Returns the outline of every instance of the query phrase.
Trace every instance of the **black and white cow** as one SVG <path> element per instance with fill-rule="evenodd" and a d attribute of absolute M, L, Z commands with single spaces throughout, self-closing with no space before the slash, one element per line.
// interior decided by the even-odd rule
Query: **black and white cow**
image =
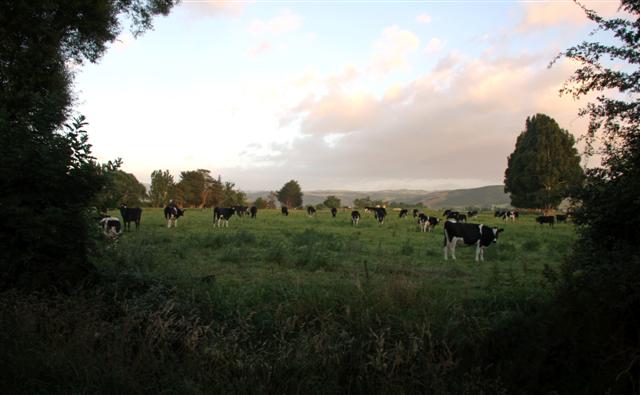
<path fill-rule="evenodd" d="M 307 209 L 308 216 L 312 217 L 313 216 L 316 214 L 316 209 L 314 207 L 310 206 L 308 206 Z"/>
<path fill-rule="evenodd" d="M 417 209 L 413 209 L 412 214 L 413 212 L 413 218 L 417 218 L 419 213 L 419 210 Z"/>
<path fill-rule="evenodd" d="M 228 223 L 230 218 L 236 213 L 235 207 L 231 208 L 215 207 L 213 211 L 213 220 L 215 227 L 219 227 L 223 226 L 228 227 Z"/>
<path fill-rule="evenodd" d="M 251 218 L 255 219 L 257 215 L 258 210 L 256 206 L 252 206 L 250 209 Z"/>
<path fill-rule="evenodd" d="M 103 231 L 104 235 L 108 237 L 113 238 L 117 237 L 121 232 L 121 226 L 120 219 L 116 217 L 104 217 L 98 222 Z"/>
<path fill-rule="evenodd" d="M 423 213 L 418 214 L 419 222 L 419 226 L 422 232 L 427 232 L 427 231 L 431 232 L 435 226 L 439 223 L 439 219 L 435 217 L 429 216 Z"/>
<path fill-rule="evenodd" d="M 120 207 L 120 211 L 123 221 L 124 225 L 124 229 L 128 231 L 130 230 L 130 223 L 133 222 L 135 223 L 135 229 L 138 231 L 140 224 L 142 209 L 138 207 L 136 208 L 129 208 L 123 203 Z"/>
<path fill-rule="evenodd" d="M 482 224 L 474 224 L 462 223 L 450 221 L 446 221 L 444 225 L 444 259 L 448 260 L 448 252 L 451 252 L 451 256 L 455 261 L 455 248 L 457 243 L 461 241 L 466 245 L 476 245 L 475 261 L 484 261 L 483 252 L 485 248 L 492 244 L 497 242 L 498 235 L 505 230 L 494 227 L 490 227 Z"/>
<path fill-rule="evenodd" d="M 505 222 L 509 220 L 515 221 L 515 219 L 519 217 L 519 212 L 517 211 L 508 210 L 506 211 L 501 211 L 499 215 L 499 217 L 503 219 Z"/>
<path fill-rule="evenodd" d="M 173 227 L 177 227 L 177 222 L 178 218 L 184 215 L 185 210 L 181 209 L 174 205 L 170 205 L 166 207 L 165 206 L 164 211 L 165 218 L 167 221 L 167 226 L 168 228 Z"/>
<path fill-rule="evenodd" d="M 556 221 L 556 217 L 554 216 L 538 216 L 535 221 L 541 225 L 546 224 L 544 223 L 551 225 L 549 226 L 553 226 L 554 225 Z"/>
<path fill-rule="evenodd" d="M 287 216 L 289 215 L 288 208 L 286 206 L 282 206 L 281 209 L 282 216 L 283 215 Z"/>
<path fill-rule="evenodd" d="M 408 216 L 408 210 L 406 209 L 401 209 L 399 214 L 399 218 L 403 218 Z"/>
<path fill-rule="evenodd" d="M 558 223 L 562 222 L 566 222 L 568 218 L 568 215 L 566 214 L 558 214 L 554 217 L 556 218 L 556 222 Z"/>
<path fill-rule="evenodd" d="M 245 215 L 246 215 L 248 207 L 240 205 L 237 205 L 232 207 L 238 217 L 242 217 Z"/>
<path fill-rule="evenodd" d="M 382 225 L 387 214 L 386 209 L 383 207 L 375 207 L 373 213 L 374 211 L 374 216 L 377 221 L 378 221 L 379 225 Z"/>
<path fill-rule="evenodd" d="M 476 210 L 471 210 L 467 212 L 467 216 L 470 218 L 474 217 L 474 216 L 478 215 L 478 211 Z"/>
<path fill-rule="evenodd" d="M 351 221 L 353 226 L 357 226 L 361 217 L 359 211 L 352 211 L 351 216 Z"/>
<path fill-rule="evenodd" d="M 337 211 L 338 212 L 337 208 L 333 207 L 332 209 L 331 207 L 331 214 L 333 218 L 334 216 L 334 219 L 337 215 Z"/>

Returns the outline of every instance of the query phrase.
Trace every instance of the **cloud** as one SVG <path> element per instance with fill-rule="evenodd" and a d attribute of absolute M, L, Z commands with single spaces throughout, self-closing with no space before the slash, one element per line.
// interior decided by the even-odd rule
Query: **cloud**
<path fill-rule="evenodd" d="M 555 2 L 534 2 L 525 4 L 524 6 L 522 19 L 515 30 L 521 32 L 535 30 L 543 28 L 556 27 L 579 26 L 590 23 L 584 12 L 579 6 L 572 2 L 564 1 L 557 1 Z M 619 6 L 619 2 L 588 1 L 581 2 L 589 9 L 593 9 L 603 16 L 610 17 L 615 14 Z"/>
<path fill-rule="evenodd" d="M 271 44 L 267 41 L 263 41 L 258 44 L 258 45 L 251 48 L 247 51 L 247 56 L 251 58 L 255 58 L 261 55 L 263 55 L 269 52 L 272 48 Z"/>
<path fill-rule="evenodd" d="M 437 52 L 441 51 L 444 48 L 445 44 L 441 39 L 434 37 L 427 43 L 425 48 L 427 53 L 431 54 Z"/>
<path fill-rule="evenodd" d="M 213 16 L 228 15 L 236 16 L 242 14 L 243 10 L 247 3 L 246 1 L 228 0 L 182 0 L 179 4 L 191 13 L 195 15 L 209 17 Z"/>
<path fill-rule="evenodd" d="M 381 74 L 385 74 L 395 70 L 407 68 L 409 64 L 407 60 L 408 55 L 417 50 L 420 44 L 420 39 L 414 34 L 406 30 L 401 30 L 398 26 L 394 25 L 383 30 L 381 37 L 374 43 L 374 53 L 371 66 L 373 71 Z"/>
<path fill-rule="evenodd" d="M 284 9 L 278 16 L 265 21 L 258 19 L 254 20 L 249 27 L 249 31 L 253 34 L 258 35 L 279 35 L 299 29 L 302 25 L 302 17 L 289 10 Z"/>
<path fill-rule="evenodd" d="M 432 17 L 429 15 L 425 13 L 422 14 L 416 17 L 416 21 L 421 24 L 428 24 L 432 21 Z"/>

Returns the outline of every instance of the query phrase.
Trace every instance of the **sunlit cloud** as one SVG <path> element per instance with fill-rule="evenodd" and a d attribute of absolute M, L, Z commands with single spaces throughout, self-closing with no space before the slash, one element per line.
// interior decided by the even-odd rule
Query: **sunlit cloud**
<path fill-rule="evenodd" d="M 248 2 L 247 1 L 227 0 L 183 0 L 178 4 L 193 15 L 208 17 L 226 15 L 237 16 L 241 15 Z"/>
<path fill-rule="evenodd" d="M 273 49 L 272 48 L 271 44 L 267 41 L 261 41 L 257 46 L 250 48 L 247 52 L 247 56 L 251 58 L 255 58 L 261 55 L 263 55 L 271 51 Z"/>
<path fill-rule="evenodd" d="M 574 3 L 569 1 L 556 1 L 554 2 L 531 2 L 524 5 L 523 17 L 516 30 L 519 31 L 527 31 L 552 27 L 563 27 L 580 26 L 590 22 L 586 16 L 584 10 Z M 616 1 L 581 1 L 586 8 L 594 10 L 603 16 L 608 17 L 612 16 L 616 13 L 620 3 Z"/>
<path fill-rule="evenodd" d="M 416 17 L 416 21 L 419 23 L 423 24 L 427 24 L 431 22 L 432 21 L 432 17 L 429 15 L 425 13 L 423 13 Z"/>
<path fill-rule="evenodd" d="M 427 53 L 432 54 L 440 51 L 443 49 L 445 45 L 444 41 L 436 37 L 434 37 L 426 44 L 425 49 Z"/>
<path fill-rule="evenodd" d="M 252 34 L 259 35 L 279 35 L 299 29 L 302 25 L 302 17 L 289 10 L 283 10 L 279 15 L 268 20 L 262 20 L 258 19 L 253 21 L 249 26 L 249 30 Z"/>
<path fill-rule="evenodd" d="M 400 69 L 406 69 L 409 65 L 407 56 L 418 49 L 420 44 L 420 39 L 413 33 L 409 31 L 400 29 L 398 26 L 394 25 L 384 29 L 380 38 L 375 41 L 374 46 L 374 52 L 371 67 L 374 72 L 383 74 Z"/>

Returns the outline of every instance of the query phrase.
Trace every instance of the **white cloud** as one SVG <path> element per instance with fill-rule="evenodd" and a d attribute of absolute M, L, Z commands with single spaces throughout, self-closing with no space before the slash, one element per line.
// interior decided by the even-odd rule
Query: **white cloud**
<path fill-rule="evenodd" d="M 246 1 L 228 0 L 182 0 L 179 4 L 193 15 L 209 17 L 214 16 L 227 15 L 238 16 L 242 13 L 247 3 Z"/>
<path fill-rule="evenodd" d="M 554 2 L 532 2 L 524 5 L 523 16 L 516 30 L 519 31 L 529 31 L 543 28 L 556 27 L 580 26 L 589 23 L 589 20 L 582 9 L 575 3 L 568 1 L 556 1 Z M 589 9 L 594 10 L 603 16 L 610 17 L 615 14 L 619 6 L 619 2 L 615 1 L 591 1 L 587 0 L 581 2 Z"/>
<path fill-rule="evenodd" d="M 247 51 L 247 56 L 251 58 L 255 58 L 259 56 L 263 55 L 271 51 L 272 47 L 270 43 L 267 41 L 262 41 L 257 45 L 251 48 Z"/>
<path fill-rule="evenodd" d="M 434 53 L 441 51 L 444 47 L 445 45 L 444 41 L 438 38 L 434 37 L 427 43 L 425 48 L 427 53 L 431 54 Z"/>
<path fill-rule="evenodd" d="M 425 13 L 424 13 L 415 18 L 418 23 L 425 24 L 427 24 L 431 22 L 432 21 L 432 17 L 429 15 Z"/>
<path fill-rule="evenodd" d="M 409 31 L 400 29 L 398 26 L 394 25 L 383 30 L 381 37 L 374 43 L 374 53 L 371 66 L 373 71 L 378 73 L 385 74 L 398 69 L 406 69 L 409 64 L 407 60 L 408 55 L 418 49 L 420 44 L 420 40 L 416 35 Z"/>
<path fill-rule="evenodd" d="M 299 29 L 302 25 L 302 17 L 289 10 L 283 10 L 279 15 L 266 21 L 258 19 L 253 21 L 248 29 L 252 34 L 259 35 L 279 35 Z"/>

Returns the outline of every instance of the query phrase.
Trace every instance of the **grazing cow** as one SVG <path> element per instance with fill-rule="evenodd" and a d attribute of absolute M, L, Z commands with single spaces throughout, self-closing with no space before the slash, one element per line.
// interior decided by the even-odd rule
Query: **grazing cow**
<path fill-rule="evenodd" d="M 315 207 L 309 206 L 307 208 L 308 217 L 309 216 L 311 217 L 315 215 L 316 211 Z"/>
<path fill-rule="evenodd" d="M 401 209 L 399 214 L 399 218 L 403 218 L 408 216 L 408 210 L 406 209 Z"/>
<path fill-rule="evenodd" d="M 474 216 L 478 215 L 478 211 L 476 210 L 471 210 L 467 212 L 467 216 L 470 218 L 474 217 Z"/>
<path fill-rule="evenodd" d="M 357 211 L 352 211 L 351 216 L 351 221 L 353 226 L 357 226 L 359 222 L 361 216 L 359 212 Z"/>
<path fill-rule="evenodd" d="M 167 227 L 169 228 L 173 226 L 173 227 L 177 227 L 177 222 L 178 218 L 184 215 L 185 210 L 183 210 L 174 205 L 170 205 L 166 207 L 165 206 L 164 211 L 165 218 L 167 221 Z"/>
<path fill-rule="evenodd" d="M 379 225 L 381 225 L 384 223 L 384 219 L 387 214 L 386 209 L 382 207 L 376 207 L 378 208 L 374 208 L 374 216 L 377 221 L 378 221 Z"/>
<path fill-rule="evenodd" d="M 459 220 L 459 215 L 461 214 L 457 211 L 447 210 L 446 219 L 448 220 L 452 220 L 450 219 L 457 221 Z"/>
<path fill-rule="evenodd" d="M 331 213 L 332 217 L 334 217 L 335 218 L 337 214 L 337 210 L 338 212 L 337 208 L 333 207 L 332 209 L 331 207 Z"/>
<path fill-rule="evenodd" d="M 223 226 L 228 227 L 229 219 L 233 216 L 236 211 L 235 208 L 226 208 L 216 207 L 213 211 L 213 220 L 215 227 L 219 227 Z"/>
<path fill-rule="evenodd" d="M 558 223 L 562 222 L 566 222 L 568 218 L 568 215 L 566 214 L 558 214 L 554 217 L 556 218 L 556 222 Z"/>
<path fill-rule="evenodd" d="M 450 209 L 446 209 L 443 213 L 442 216 L 449 218 L 449 216 L 453 213 L 457 213 Z"/>
<path fill-rule="evenodd" d="M 536 222 L 542 225 L 546 223 L 552 226 L 554 225 L 556 221 L 556 217 L 554 216 L 539 216 L 536 218 Z"/>
<path fill-rule="evenodd" d="M 134 208 L 129 208 L 123 203 L 120 207 L 120 211 L 124 224 L 124 229 L 130 232 L 130 222 L 135 222 L 135 229 L 137 230 L 139 229 L 142 210 L 140 207 Z"/>
<path fill-rule="evenodd" d="M 237 206 L 233 206 L 233 209 L 238 217 L 243 217 L 247 212 L 247 208 L 246 206 L 238 205 Z"/>
<path fill-rule="evenodd" d="M 255 219 L 257 214 L 258 210 L 256 206 L 252 206 L 250 209 L 251 218 Z"/>
<path fill-rule="evenodd" d="M 444 260 L 448 259 L 449 250 L 453 259 L 455 260 L 455 249 L 456 245 L 459 241 L 463 241 L 465 245 L 476 245 L 475 261 L 484 261 L 483 254 L 484 249 L 490 245 L 497 242 L 498 235 L 505 230 L 494 227 L 490 227 L 482 224 L 473 224 L 461 223 L 450 221 L 444 223 Z"/>
<path fill-rule="evenodd" d="M 515 222 L 515 219 L 519 217 L 519 212 L 515 211 L 507 210 L 499 210 L 501 211 L 496 211 L 494 215 L 496 217 L 502 218 L 505 222 L 510 219 Z"/>
<path fill-rule="evenodd" d="M 121 232 L 121 224 L 119 218 L 115 217 L 104 217 L 99 222 L 100 226 L 102 229 L 105 236 L 113 238 L 117 237 Z"/>
<path fill-rule="evenodd" d="M 282 206 L 281 209 L 282 216 L 283 215 L 287 216 L 289 215 L 288 208 L 286 206 Z"/>
<path fill-rule="evenodd" d="M 431 232 L 435 226 L 439 223 L 439 219 L 435 217 L 428 216 L 424 213 L 420 213 L 418 217 L 419 219 L 419 225 L 422 232 L 427 232 L 427 231 Z"/>
<path fill-rule="evenodd" d="M 413 218 L 417 218 L 419 213 L 419 210 L 417 209 L 413 209 Z"/>

